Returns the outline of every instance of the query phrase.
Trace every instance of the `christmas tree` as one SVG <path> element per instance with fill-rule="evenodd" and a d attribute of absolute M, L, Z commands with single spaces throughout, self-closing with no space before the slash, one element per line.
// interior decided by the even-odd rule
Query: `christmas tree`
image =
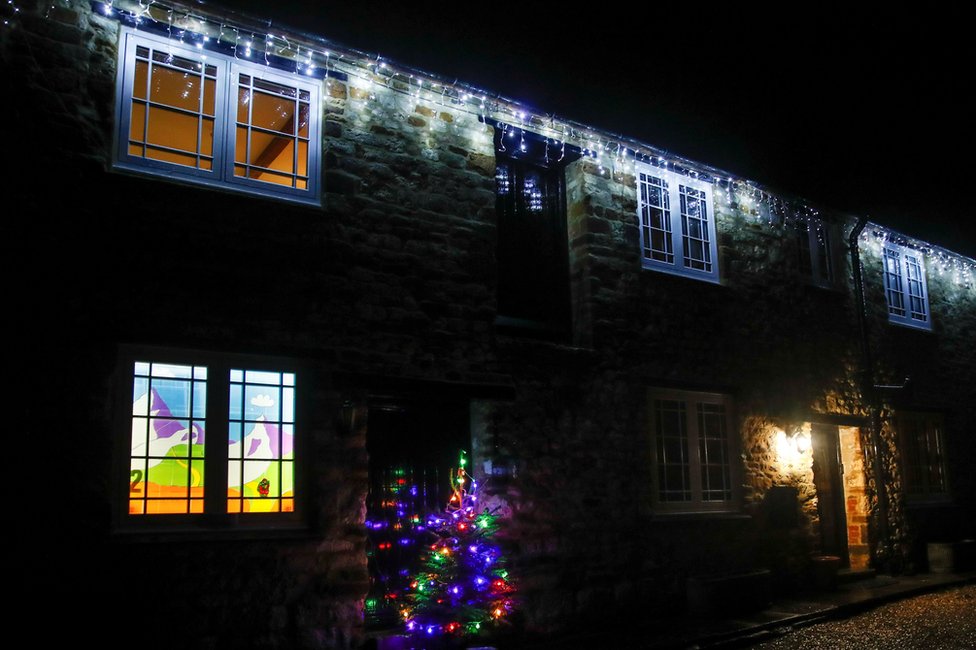
<path fill-rule="evenodd" d="M 505 568 L 503 555 L 492 539 L 498 528 L 496 511 L 481 506 L 478 501 L 478 484 L 466 471 L 467 457 L 462 451 L 458 467 L 452 476 L 452 494 L 447 508 L 443 512 L 427 516 L 424 533 L 427 537 L 421 558 L 422 567 L 416 572 L 404 591 L 400 613 L 408 632 L 416 636 L 433 637 L 445 635 L 458 638 L 479 633 L 489 626 L 504 621 L 514 608 L 514 587 Z"/>

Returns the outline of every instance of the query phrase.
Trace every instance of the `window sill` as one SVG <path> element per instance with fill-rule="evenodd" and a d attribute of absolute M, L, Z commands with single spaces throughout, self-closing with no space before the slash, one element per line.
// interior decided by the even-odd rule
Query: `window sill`
<path fill-rule="evenodd" d="M 889 316 L 888 321 L 889 324 L 903 329 L 930 333 L 933 331 L 932 328 L 931 320 L 922 323 L 899 319 L 895 319 Z"/>
<path fill-rule="evenodd" d="M 745 514 L 740 512 L 724 511 L 726 512 L 689 512 L 685 513 L 671 512 L 658 512 L 651 515 L 651 523 L 683 523 L 713 521 L 749 521 L 753 519 L 752 515 Z"/>
<path fill-rule="evenodd" d="M 198 525 L 183 523 L 168 525 L 162 523 L 148 522 L 141 526 L 129 526 L 113 530 L 110 535 L 110 540 L 119 543 L 164 543 L 186 541 L 216 541 L 286 539 L 296 540 L 311 539 L 316 537 L 313 530 L 304 523 L 283 522 L 277 525 L 266 522 L 257 522 L 245 525 L 209 521 Z"/>
<path fill-rule="evenodd" d="M 642 270 L 655 272 L 713 285 L 717 285 L 721 286 L 721 281 L 718 274 L 710 274 L 694 272 L 687 272 L 671 266 L 662 264 L 660 265 L 646 260 L 642 260 Z"/>

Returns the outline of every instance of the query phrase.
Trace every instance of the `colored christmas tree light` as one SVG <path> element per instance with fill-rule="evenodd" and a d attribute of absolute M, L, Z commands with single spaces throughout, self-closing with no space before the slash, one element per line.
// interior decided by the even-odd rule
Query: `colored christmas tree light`
<path fill-rule="evenodd" d="M 425 533 L 429 538 L 423 547 L 422 566 L 413 576 L 402 597 L 400 613 L 407 631 L 416 636 L 432 637 L 444 635 L 459 637 L 477 634 L 489 626 L 504 621 L 513 610 L 515 589 L 504 566 L 504 558 L 498 546 L 490 540 L 498 529 L 496 512 L 483 507 L 478 502 L 478 484 L 466 471 L 467 459 L 462 451 L 458 467 L 452 476 L 452 495 L 445 511 L 427 516 Z"/>
<path fill-rule="evenodd" d="M 367 553 L 371 579 L 370 589 L 365 602 L 365 612 L 368 624 L 375 627 L 391 627 L 399 624 L 401 599 L 421 563 L 419 548 L 426 542 L 421 538 L 426 532 L 426 504 L 427 498 L 426 475 L 416 476 L 414 472 L 404 467 L 398 467 L 383 473 L 370 498 L 370 514 L 366 524 L 369 544 Z"/>

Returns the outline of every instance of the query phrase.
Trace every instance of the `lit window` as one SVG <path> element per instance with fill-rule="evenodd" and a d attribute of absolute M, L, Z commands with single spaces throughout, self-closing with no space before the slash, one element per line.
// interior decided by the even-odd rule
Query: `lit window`
<path fill-rule="evenodd" d="M 125 29 L 120 55 L 117 104 L 119 131 L 116 167 L 305 202 L 318 203 L 320 86 L 315 82 L 263 66 L 243 62 L 214 52 L 188 48 L 167 39 Z"/>
<path fill-rule="evenodd" d="M 919 501 L 944 499 L 948 496 L 941 417 L 936 414 L 926 413 L 901 413 L 896 419 L 895 423 L 899 436 L 904 484 L 906 495 L 910 500 Z"/>
<path fill-rule="evenodd" d="M 650 390 L 649 394 L 650 428 L 652 440 L 652 453 L 655 470 L 654 502 L 660 509 L 670 511 L 726 511 L 734 508 L 736 493 L 733 472 L 734 442 L 731 421 L 731 401 L 726 395 L 677 391 Z"/>
<path fill-rule="evenodd" d="M 884 245 L 883 253 L 884 271 L 884 284 L 890 322 L 916 328 L 931 330 L 931 325 L 924 262 L 920 252 L 910 248 L 889 242 Z"/>
<path fill-rule="evenodd" d="M 800 273 L 814 284 L 821 287 L 831 287 L 834 282 L 834 272 L 832 264 L 831 243 L 829 229 L 822 220 L 814 218 L 809 220 L 803 219 L 798 219 L 792 222 L 795 237 L 798 265 Z"/>
<path fill-rule="evenodd" d="M 639 163 L 637 170 L 638 218 L 643 267 L 714 282 L 719 281 L 717 249 L 711 190 L 709 184 Z"/>
<path fill-rule="evenodd" d="M 296 372 L 228 358 L 153 352 L 127 355 L 123 363 L 129 380 L 126 386 L 132 408 L 127 419 L 127 505 L 125 510 L 130 520 L 156 515 L 178 519 L 177 515 L 272 513 L 291 513 L 295 512 Z"/>

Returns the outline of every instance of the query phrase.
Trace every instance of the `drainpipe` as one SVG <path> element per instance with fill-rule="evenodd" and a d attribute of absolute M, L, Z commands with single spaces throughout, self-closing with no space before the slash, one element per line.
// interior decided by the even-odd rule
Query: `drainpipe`
<path fill-rule="evenodd" d="M 863 285 L 863 269 L 860 258 L 859 245 L 859 237 L 869 218 L 863 215 L 858 220 L 849 237 L 851 260 L 861 342 L 862 366 L 860 373 L 862 390 L 868 402 L 871 423 L 872 467 L 875 478 L 879 515 L 879 537 L 874 559 L 876 563 L 880 562 L 886 569 L 890 564 L 891 558 L 888 519 L 888 500 L 881 454 L 882 447 L 881 432 L 882 424 L 879 397 L 874 381 L 873 366 Z"/>

